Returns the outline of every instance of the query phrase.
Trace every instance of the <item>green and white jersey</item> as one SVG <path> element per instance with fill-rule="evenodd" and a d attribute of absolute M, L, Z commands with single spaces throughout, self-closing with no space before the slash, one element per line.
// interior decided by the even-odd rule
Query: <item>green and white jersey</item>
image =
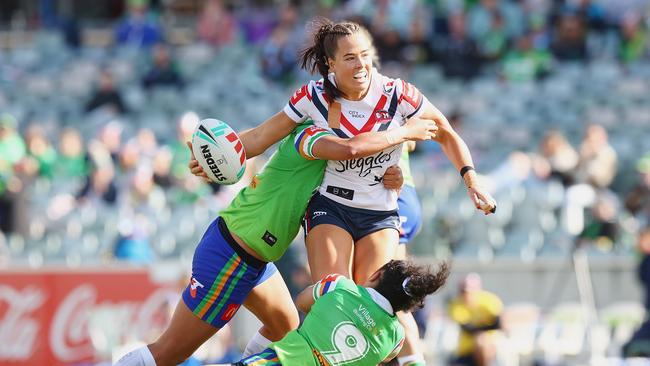
<path fill-rule="evenodd" d="M 404 185 L 409 185 L 407 186 L 415 187 L 415 185 L 410 166 L 410 161 L 408 149 L 404 148 L 401 155 L 399 163 L 399 167 L 401 168 L 404 181 Z"/>
<path fill-rule="evenodd" d="M 327 160 L 310 160 L 299 154 L 295 144 L 310 140 L 310 136 L 305 137 L 304 131 L 311 127 L 312 123 L 304 123 L 297 126 L 292 133 L 281 141 L 277 150 L 261 172 L 254 177 L 252 183 L 240 191 L 228 207 L 220 212 L 230 231 L 238 236 L 267 262 L 275 261 L 282 256 L 297 234 L 310 197 L 322 181 Z"/>
<path fill-rule="evenodd" d="M 352 281 L 340 275 L 329 275 L 315 285 L 313 294 L 316 301 L 299 329 L 291 332 L 282 340 L 271 345 L 276 352 L 282 364 L 289 365 L 293 364 L 320 366 L 325 365 L 336 366 L 343 365 L 374 366 L 399 352 L 404 340 L 404 330 L 398 321 L 388 300 L 373 289 L 358 286 Z"/>

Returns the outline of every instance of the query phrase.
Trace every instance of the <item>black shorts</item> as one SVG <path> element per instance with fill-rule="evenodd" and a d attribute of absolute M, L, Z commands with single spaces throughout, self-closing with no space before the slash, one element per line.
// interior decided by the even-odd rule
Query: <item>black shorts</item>
<path fill-rule="evenodd" d="M 383 211 L 370 210 L 351 207 L 338 203 L 324 196 L 317 192 L 312 197 L 307 208 L 303 222 L 303 226 L 305 235 L 313 228 L 321 224 L 331 224 L 339 227 L 347 231 L 352 237 L 355 242 L 371 233 L 385 229 L 394 229 L 399 232 L 400 222 L 397 210 Z"/>

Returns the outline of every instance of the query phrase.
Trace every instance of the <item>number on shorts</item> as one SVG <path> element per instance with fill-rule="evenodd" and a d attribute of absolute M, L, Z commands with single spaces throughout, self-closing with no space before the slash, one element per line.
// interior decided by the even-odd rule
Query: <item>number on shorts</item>
<path fill-rule="evenodd" d="M 361 359 L 366 355 L 369 349 L 369 345 L 367 340 L 364 336 L 355 326 L 352 322 L 341 322 L 335 327 L 331 338 L 334 350 L 323 352 L 323 355 L 329 362 L 332 366 L 343 365 Z"/>

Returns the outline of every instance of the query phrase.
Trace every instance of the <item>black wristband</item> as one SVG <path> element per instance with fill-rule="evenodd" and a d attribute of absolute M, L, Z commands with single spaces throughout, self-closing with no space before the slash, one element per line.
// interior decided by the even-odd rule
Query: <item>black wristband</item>
<path fill-rule="evenodd" d="M 471 170 L 475 170 L 474 167 L 470 166 L 465 166 L 461 168 L 460 173 L 461 177 L 464 178 L 464 176 L 467 172 Z"/>

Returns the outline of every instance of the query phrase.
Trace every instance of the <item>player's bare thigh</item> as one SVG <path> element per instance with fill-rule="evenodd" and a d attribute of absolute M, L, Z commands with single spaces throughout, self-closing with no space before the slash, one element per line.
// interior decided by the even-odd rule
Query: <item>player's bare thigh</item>
<path fill-rule="evenodd" d="M 387 228 L 371 233 L 360 239 L 355 243 L 354 250 L 353 272 L 354 280 L 357 284 L 361 284 L 375 272 L 379 268 L 394 258 L 399 239 L 399 234 L 397 230 L 391 228 Z"/>
<path fill-rule="evenodd" d="M 352 260 L 354 245 L 352 237 L 347 231 L 335 225 L 329 224 L 321 224 L 311 229 L 308 234 L 306 240 L 306 245 L 312 280 L 317 281 L 329 274 L 336 273 L 343 275 L 350 278 L 352 273 Z"/>

